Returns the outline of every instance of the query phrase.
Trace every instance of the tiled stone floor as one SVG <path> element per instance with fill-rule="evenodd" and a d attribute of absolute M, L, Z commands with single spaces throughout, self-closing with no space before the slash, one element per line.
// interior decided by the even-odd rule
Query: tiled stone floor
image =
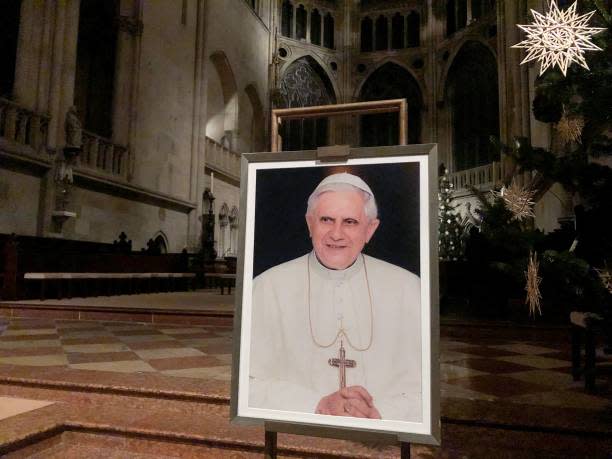
<path fill-rule="evenodd" d="M 122 373 L 142 373 L 230 382 L 232 332 L 226 328 L 195 326 L 147 325 L 132 323 L 26 319 L 12 319 L 0 339 L 0 365 L 31 367 L 63 368 Z M 585 394 L 582 382 L 574 382 L 571 377 L 569 343 L 564 330 L 553 331 L 551 336 L 540 336 L 537 332 L 529 331 L 527 336 L 519 330 L 480 330 L 477 326 L 464 331 L 461 326 L 442 326 L 440 347 L 441 391 L 442 397 L 597 410 L 609 409 L 612 398 L 609 379 L 599 379 L 597 394 Z"/>

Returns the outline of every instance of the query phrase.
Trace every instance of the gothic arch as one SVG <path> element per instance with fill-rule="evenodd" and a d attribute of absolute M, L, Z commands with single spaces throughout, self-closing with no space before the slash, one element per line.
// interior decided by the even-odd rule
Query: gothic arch
<path fill-rule="evenodd" d="M 389 61 L 371 72 L 361 85 L 359 89 L 359 100 L 364 101 L 406 98 L 408 105 L 408 143 L 419 143 L 421 138 L 422 113 L 423 105 L 423 93 L 418 81 L 409 70 L 402 65 Z M 396 113 L 385 113 L 373 115 L 365 115 L 360 117 L 360 146 L 368 146 L 394 145 L 398 143 L 399 130 L 398 117 Z"/>
<path fill-rule="evenodd" d="M 491 137 L 499 137 L 499 95 L 497 62 L 494 54 L 479 41 L 466 41 L 456 54 L 447 74 L 445 89 L 445 99 L 449 104 L 451 145 L 452 145 L 453 170 L 463 170 L 486 164 L 498 159 L 499 153 L 490 142 Z"/>
<path fill-rule="evenodd" d="M 225 109 L 224 113 L 223 128 L 226 134 L 237 130 L 238 116 L 238 93 L 236 81 L 234 74 L 226 54 L 222 51 L 215 51 L 210 55 L 210 59 L 216 71 L 220 81 Z"/>
<path fill-rule="evenodd" d="M 393 58 L 389 58 L 381 62 L 378 66 L 368 69 L 365 73 L 363 78 L 356 88 L 354 94 L 354 98 L 358 101 L 363 90 L 363 87 L 370 77 L 375 72 L 385 65 L 389 64 L 393 64 L 399 66 L 409 74 L 418 86 L 421 96 L 421 101 L 424 105 L 424 99 L 422 95 L 427 92 L 422 81 L 408 65 L 398 60 Z"/>
<path fill-rule="evenodd" d="M 155 234 L 152 239 L 159 252 L 163 254 L 168 252 L 170 246 L 168 240 L 167 235 L 161 230 L 156 233 Z"/>
<path fill-rule="evenodd" d="M 460 51 L 464 48 L 464 46 L 470 43 L 475 42 L 486 48 L 493 56 L 493 57 L 497 63 L 497 54 L 495 49 L 487 42 L 479 37 L 469 37 L 457 43 L 455 47 L 451 51 L 445 67 L 440 75 L 440 79 L 438 83 L 438 102 L 442 104 L 447 97 L 446 91 L 447 87 L 448 73 Z"/>
<path fill-rule="evenodd" d="M 303 54 L 290 61 L 285 63 L 281 66 L 280 71 L 281 79 L 283 75 L 284 76 L 289 68 L 298 61 L 302 59 L 306 59 L 312 66 L 318 69 L 321 75 L 324 75 L 328 82 L 331 86 L 331 90 L 335 101 L 336 95 L 340 93 L 340 92 L 336 84 L 335 80 L 330 77 L 329 66 L 318 55 L 314 54 Z"/>
<path fill-rule="evenodd" d="M 280 107 L 291 108 L 335 104 L 336 98 L 333 83 L 321 65 L 312 57 L 308 55 L 295 60 L 286 68 L 281 78 L 279 91 Z M 283 150 L 299 150 L 312 149 L 327 144 L 329 132 L 329 123 L 327 118 L 310 118 L 290 120 L 281 126 L 281 136 L 283 140 Z"/>

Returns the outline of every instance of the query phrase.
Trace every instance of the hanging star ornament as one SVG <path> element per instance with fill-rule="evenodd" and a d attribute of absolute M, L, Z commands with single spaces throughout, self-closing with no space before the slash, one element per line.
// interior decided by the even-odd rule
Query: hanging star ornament
<path fill-rule="evenodd" d="M 494 197 L 502 198 L 506 206 L 512 213 L 514 219 L 521 221 L 528 218 L 535 217 L 534 208 L 535 204 L 533 200 L 536 192 L 528 188 L 521 186 L 517 183 L 513 179 L 509 187 L 503 186 L 500 191 L 491 191 Z"/>
<path fill-rule="evenodd" d="M 530 252 L 527 270 L 525 273 L 526 281 L 525 292 L 526 290 L 526 298 L 525 303 L 528 304 L 530 316 L 535 317 L 537 311 L 542 316 L 542 312 L 540 304 L 542 297 L 540 290 L 540 285 L 542 280 L 539 274 L 539 263 L 537 259 L 537 253 Z"/>
<path fill-rule="evenodd" d="M 521 65 L 536 59 L 541 64 L 540 71 L 540 76 L 550 67 L 558 66 L 565 77 L 568 68 L 574 62 L 588 70 L 589 68 L 584 57 L 584 51 L 599 51 L 603 50 L 590 40 L 592 36 L 604 30 L 605 28 L 589 27 L 588 23 L 595 11 L 580 15 L 576 12 L 577 6 L 577 0 L 567 10 L 560 10 L 555 0 L 550 0 L 548 13 L 544 15 L 532 9 L 531 12 L 534 18 L 534 23 L 527 25 L 516 25 L 528 34 L 526 39 L 512 46 L 512 48 L 523 48 L 528 50 L 525 58 L 521 61 Z"/>

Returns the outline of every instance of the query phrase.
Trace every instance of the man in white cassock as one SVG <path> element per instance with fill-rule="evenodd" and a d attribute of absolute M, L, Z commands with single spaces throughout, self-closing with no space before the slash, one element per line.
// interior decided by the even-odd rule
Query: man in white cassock
<path fill-rule="evenodd" d="M 420 278 L 409 271 L 362 253 L 363 246 L 371 239 L 379 225 L 376 202 L 371 189 L 360 177 L 345 173 L 329 175 L 318 185 L 309 198 L 306 219 L 314 251 L 269 269 L 255 278 L 253 283 L 249 407 L 340 416 L 421 422 L 421 384 Z"/>

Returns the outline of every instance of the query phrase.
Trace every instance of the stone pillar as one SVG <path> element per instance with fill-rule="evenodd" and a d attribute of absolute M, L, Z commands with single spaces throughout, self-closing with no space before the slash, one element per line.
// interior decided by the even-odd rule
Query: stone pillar
<path fill-rule="evenodd" d="M 133 115 L 132 98 L 132 93 L 134 89 L 134 79 L 138 78 L 138 69 L 135 65 L 135 56 L 136 42 L 140 40 L 143 26 L 138 16 L 138 10 L 135 0 L 122 0 L 120 4 L 119 23 L 117 38 L 115 73 L 113 93 L 113 142 L 125 146 L 130 145 L 130 121 Z"/>

